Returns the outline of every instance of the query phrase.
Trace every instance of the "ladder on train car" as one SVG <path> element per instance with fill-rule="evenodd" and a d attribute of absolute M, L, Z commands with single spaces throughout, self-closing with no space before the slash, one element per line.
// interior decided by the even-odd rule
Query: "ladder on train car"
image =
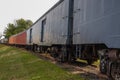
<path fill-rule="evenodd" d="M 76 45 L 76 50 L 75 57 L 77 58 L 81 58 L 82 57 L 81 50 L 81 46 L 80 45 Z"/>

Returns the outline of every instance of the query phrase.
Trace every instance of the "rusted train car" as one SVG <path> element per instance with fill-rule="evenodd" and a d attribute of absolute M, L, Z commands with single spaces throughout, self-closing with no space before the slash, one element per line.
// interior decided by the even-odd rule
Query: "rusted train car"
<path fill-rule="evenodd" d="M 21 47 L 19 46 L 23 47 L 26 47 L 27 35 L 26 31 L 24 31 L 20 33 L 14 35 L 9 38 L 9 44 L 18 46 Z"/>

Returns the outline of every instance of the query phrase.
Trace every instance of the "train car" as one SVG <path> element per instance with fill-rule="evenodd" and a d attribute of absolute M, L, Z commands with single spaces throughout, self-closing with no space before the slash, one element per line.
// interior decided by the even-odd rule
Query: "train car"
<path fill-rule="evenodd" d="M 21 32 L 10 37 L 9 39 L 9 43 L 10 45 L 14 45 L 18 47 L 26 47 L 27 43 L 26 44 L 27 39 L 27 35 L 26 31 L 22 31 L 24 32 Z"/>
<path fill-rule="evenodd" d="M 41 51 L 41 47 L 42 48 L 46 50 L 50 45 L 50 47 L 54 45 L 57 46 L 66 45 L 66 41 L 67 37 L 66 38 L 68 31 L 67 32 L 68 26 L 67 28 L 68 24 L 68 7 L 69 5 L 68 0 L 62 1 L 64 0 L 61 0 L 56 4 L 48 11 L 41 17 L 40 18 L 40 19 L 35 22 L 32 27 L 27 30 L 27 42 L 28 46 L 29 46 L 33 47 L 31 48 L 36 50 L 36 47 L 38 47 L 38 51 L 40 49 Z M 32 44 L 34 46 L 31 46 Z"/>
<path fill-rule="evenodd" d="M 83 59 L 88 61 L 88 64 L 90 64 L 98 58 L 98 51 L 102 51 L 105 55 L 102 55 L 100 68 L 101 72 L 107 72 L 114 77 L 116 72 L 115 72 L 120 66 L 115 66 L 120 64 L 119 62 L 120 54 L 120 36 L 120 26 L 120 22 L 119 24 L 120 18 L 120 1 L 118 0 L 61 0 L 54 6 L 38 20 L 36 22 L 31 28 L 27 30 L 27 43 L 28 45 L 32 45 L 32 49 L 35 50 L 46 50 L 50 47 L 51 52 L 56 54 L 60 56 L 62 60 L 71 60 L 76 59 L 78 58 Z M 117 68 L 115 69 L 111 68 L 111 66 Z M 108 65 L 107 68 L 103 65 Z M 107 61 L 106 58 L 106 52 L 107 54 Z"/>
<path fill-rule="evenodd" d="M 73 43 L 75 46 L 76 52 L 76 58 L 84 58 L 89 57 L 91 63 L 91 61 L 94 54 L 96 57 L 96 53 L 99 52 L 100 54 L 100 71 L 109 75 L 110 76 L 114 77 L 115 80 L 119 80 L 120 78 L 120 41 L 120 19 L 120 1 L 118 0 L 74 0 L 74 11 L 73 16 L 74 14 L 73 25 Z M 87 55 L 85 55 L 85 53 L 90 53 Z"/>
<path fill-rule="evenodd" d="M 19 46 L 24 47 L 28 44 L 26 44 L 27 36 L 26 31 L 24 31 L 16 35 L 16 40 L 15 44 Z"/>

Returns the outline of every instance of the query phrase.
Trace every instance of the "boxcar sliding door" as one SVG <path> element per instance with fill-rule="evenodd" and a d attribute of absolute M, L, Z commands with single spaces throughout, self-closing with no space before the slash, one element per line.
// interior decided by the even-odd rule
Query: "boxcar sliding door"
<path fill-rule="evenodd" d="M 30 34 L 29 43 L 32 43 L 32 29 L 30 29 Z"/>
<path fill-rule="evenodd" d="M 40 41 L 43 42 L 44 42 L 44 35 L 46 22 L 46 20 L 45 18 L 42 22 L 41 29 L 41 37 Z"/>

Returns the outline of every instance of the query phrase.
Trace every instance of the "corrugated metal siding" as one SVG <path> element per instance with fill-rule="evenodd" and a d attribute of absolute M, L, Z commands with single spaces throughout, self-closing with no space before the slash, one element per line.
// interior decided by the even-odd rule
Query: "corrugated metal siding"
<path fill-rule="evenodd" d="M 17 35 L 16 36 L 16 44 L 25 45 L 26 45 L 26 32 L 23 32 Z"/>
<path fill-rule="evenodd" d="M 119 23 L 120 19 L 120 0 L 73 0 L 75 1 L 74 12 L 74 44 L 95 44 L 104 43 L 109 47 L 115 47 L 115 44 L 117 48 L 119 44 L 120 45 L 120 43 L 116 43 L 116 40 L 120 40 L 118 39 L 111 39 L 113 41 L 109 41 L 107 40 L 111 38 L 107 38 L 110 36 L 120 35 L 120 21 Z M 111 45 L 113 44 L 114 46 Z M 108 44 L 109 42 L 109 46 Z M 120 46 L 118 47 L 120 48 Z"/>

